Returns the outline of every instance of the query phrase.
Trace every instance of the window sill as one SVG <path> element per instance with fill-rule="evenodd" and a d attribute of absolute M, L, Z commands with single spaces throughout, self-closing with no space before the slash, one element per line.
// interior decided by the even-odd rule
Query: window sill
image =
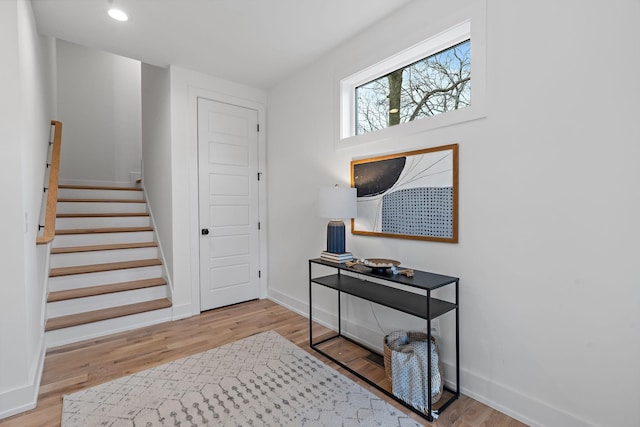
<path fill-rule="evenodd" d="M 336 151 L 353 148 L 367 144 L 406 137 L 415 134 L 464 123 L 485 118 L 486 114 L 484 105 L 472 105 L 462 109 L 449 112 L 428 118 L 402 124 L 395 126 L 345 138 L 341 138 L 337 136 L 334 142 L 334 148 Z"/>

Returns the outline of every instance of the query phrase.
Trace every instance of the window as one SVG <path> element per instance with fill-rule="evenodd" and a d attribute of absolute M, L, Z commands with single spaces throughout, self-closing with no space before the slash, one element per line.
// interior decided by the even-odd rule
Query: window
<path fill-rule="evenodd" d="M 471 43 L 469 39 L 415 62 L 355 88 L 355 125 L 356 135 L 439 114 L 469 106 L 471 102 Z"/>
<path fill-rule="evenodd" d="M 480 4 L 471 11 L 467 11 L 475 21 L 472 27 L 470 18 L 371 66 L 336 80 L 339 88 L 339 123 L 335 148 L 339 149 L 361 144 L 409 135 L 413 133 L 478 119 L 486 116 L 486 24 L 483 9 Z"/>

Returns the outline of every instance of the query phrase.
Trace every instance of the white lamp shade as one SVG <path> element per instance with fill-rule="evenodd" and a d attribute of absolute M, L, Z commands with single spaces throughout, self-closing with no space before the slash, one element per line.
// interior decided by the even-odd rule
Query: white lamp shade
<path fill-rule="evenodd" d="M 357 216 L 356 193 L 356 188 L 335 186 L 331 187 L 323 187 L 319 188 L 318 197 L 318 216 L 331 219 L 349 219 Z"/>

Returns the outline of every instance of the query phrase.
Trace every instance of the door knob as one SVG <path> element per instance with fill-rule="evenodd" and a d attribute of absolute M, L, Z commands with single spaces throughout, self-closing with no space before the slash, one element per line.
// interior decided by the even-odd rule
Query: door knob
<path fill-rule="evenodd" d="M 209 230 L 208 228 L 204 228 L 201 230 L 201 234 L 203 235 L 207 235 L 209 234 Z"/>

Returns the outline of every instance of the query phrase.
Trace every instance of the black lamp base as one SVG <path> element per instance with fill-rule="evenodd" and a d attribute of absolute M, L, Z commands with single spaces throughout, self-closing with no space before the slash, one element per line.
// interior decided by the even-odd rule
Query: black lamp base
<path fill-rule="evenodd" d="M 327 230 L 327 252 L 335 253 L 340 254 L 346 252 L 345 243 L 345 223 L 341 220 L 332 220 L 328 223 Z"/>

